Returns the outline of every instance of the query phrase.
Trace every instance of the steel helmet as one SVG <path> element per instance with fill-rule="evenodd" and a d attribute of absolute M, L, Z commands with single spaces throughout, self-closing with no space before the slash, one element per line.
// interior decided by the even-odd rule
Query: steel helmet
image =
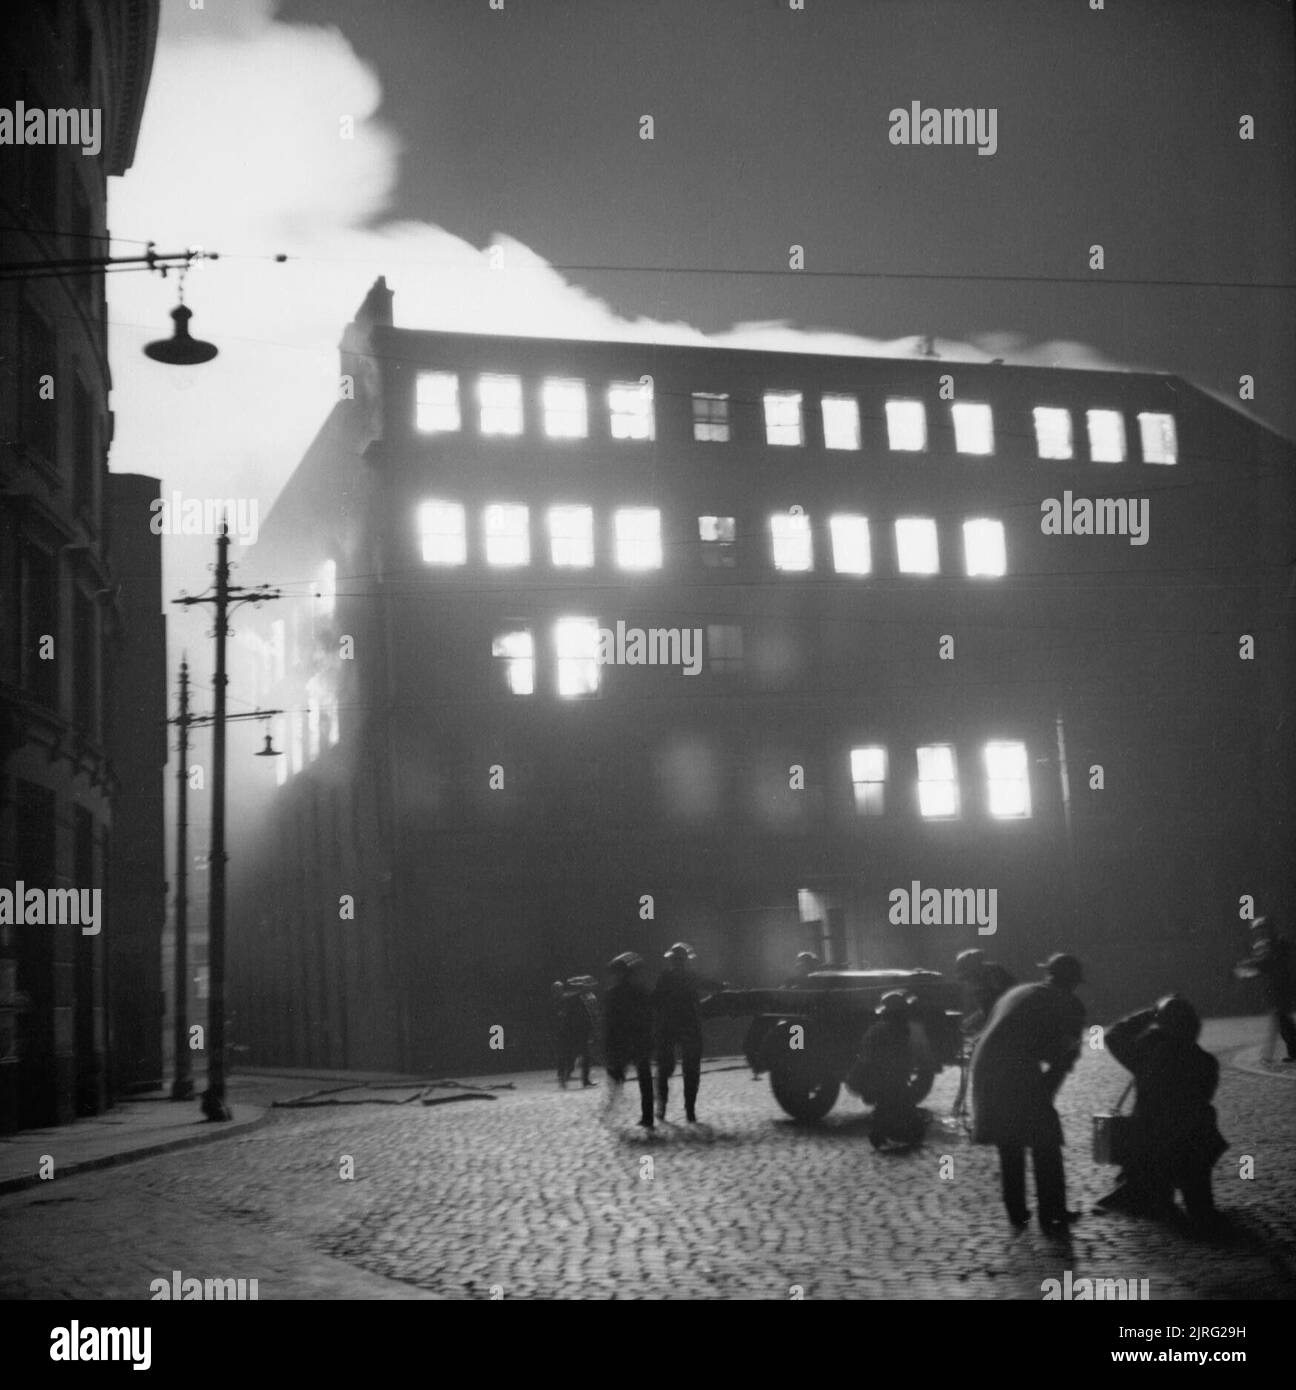
<path fill-rule="evenodd" d="M 900 1018 L 907 1017 L 910 1007 L 910 1000 L 902 990 L 891 990 L 884 994 L 876 1011 L 879 1016 L 885 1018 Z"/>

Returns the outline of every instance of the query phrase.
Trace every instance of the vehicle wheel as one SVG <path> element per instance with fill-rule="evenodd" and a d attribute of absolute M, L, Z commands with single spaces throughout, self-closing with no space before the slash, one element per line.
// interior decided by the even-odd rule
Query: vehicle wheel
<path fill-rule="evenodd" d="M 776 1100 L 786 1113 L 799 1120 L 809 1122 L 821 1120 L 830 1112 L 837 1100 L 840 1089 L 840 1081 L 805 1060 L 793 1062 L 785 1060 L 771 1071 L 771 1087 Z"/>

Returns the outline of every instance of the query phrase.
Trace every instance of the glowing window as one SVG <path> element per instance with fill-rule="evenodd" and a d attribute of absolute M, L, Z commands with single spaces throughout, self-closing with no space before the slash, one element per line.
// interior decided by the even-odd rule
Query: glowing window
<path fill-rule="evenodd" d="M 698 518 L 699 539 L 701 543 L 703 563 L 709 567 L 733 567 L 736 559 L 735 550 L 736 525 L 734 517 L 702 516 Z"/>
<path fill-rule="evenodd" d="M 802 408 L 802 397 L 800 392 L 767 392 L 764 396 L 764 409 L 767 443 L 771 445 L 798 446 L 803 443 Z"/>
<path fill-rule="evenodd" d="M 1126 439 L 1124 417 L 1120 411 L 1105 409 L 1092 409 L 1087 412 L 1087 425 L 1091 459 L 1095 462 L 1123 462 L 1126 457 Z"/>
<path fill-rule="evenodd" d="M 869 525 L 867 518 L 861 515 L 841 514 L 829 518 L 835 571 L 839 573 L 856 574 L 868 574 L 871 570 L 871 551 Z"/>
<path fill-rule="evenodd" d="M 920 746 L 917 751 L 919 804 L 920 812 L 924 818 L 950 818 L 958 815 L 958 788 L 953 747 L 947 745 Z"/>
<path fill-rule="evenodd" d="M 900 518 L 895 523 L 895 534 L 898 570 L 903 574 L 935 574 L 939 572 L 939 550 L 937 524 L 932 518 Z"/>
<path fill-rule="evenodd" d="M 1064 460 L 1073 458 L 1072 427 L 1070 411 L 1064 408 L 1036 407 L 1033 412 L 1038 454 L 1041 459 L 1055 459 Z"/>
<path fill-rule="evenodd" d="M 1022 818 L 1030 816 L 1031 810 L 1027 754 L 1024 742 L 988 742 L 983 750 L 987 780 L 988 806 L 991 815 L 998 818 Z"/>
<path fill-rule="evenodd" d="M 728 442 L 730 438 L 729 407 L 729 396 L 725 394 L 702 393 L 694 392 L 692 398 L 694 440 L 701 442 Z"/>
<path fill-rule="evenodd" d="M 485 556 L 488 564 L 500 567 L 514 567 L 528 564 L 530 560 L 529 515 L 528 509 L 525 505 L 494 504 L 486 507 L 484 513 Z"/>
<path fill-rule="evenodd" d="M 1006 571 L 1006 550 L 1003 524 L 999 520 L 979 518 L 965 521 L 963 525 L 966 571 L 969 576 L 1003 576 Z"/>
<path fill-rule="evenodd" d="M 416 386 L 416 426 L 422 432 L 458 431 L 461 427 L 459 400 L 459 382 L 457 374 L 444 372 L 425 372 L 418 375 Z"/>
<path fill-rule="evenodd" d="M 552 564 L 558 567 L 585 568 L 594 565 L 593 510 L 587 506 L 553 506 L 548 514 Z"/>
<path fill-rule="evenodd" d="M 615 513 L 614 520 L 617 564 L 623 569 L 640 570 L 659 568 L 663 562 L 660 529 L 660 511 L 654 508 L 622 508 Z"/>
<path fill-rule="evenodd" d="M 977 455 L 987 455 L 994 452 L 994 439 L 991 406 L 983 403 L 955 402 L 950 409 L 954 425 L 956 449 L 961 453 Z"/>
<path fill-rule="evenodd" d="M 515 436 L 522 434 L 523 420 L 522 387 L 520 378 L 514 376 L 484 375 L 479 379 L 478 392 L 480 411 L 480 430 L 483 435 Z"/>
<path fill-rule="evenodd" d="M 466 562 L 466 528 L 464 508 L 461 504 L 441 501 L 428 501 L 421 505 L 418 513 L 419 529 L 422 541 L 422 555 L 425 562 L 446 565 L 460 565 Z"/>
<path fill-rule="evenodd" d="M 1143 412 L 1138 417 L 1144 462 L 1152 464 L 1175 464 L 1177 460 L 1177 443 L 1175 421 L 1173 415 Z"/>
<path fill-rule="evenodd" d="M 852 749 L 850 754 L 852 779 L 856 811 L 864 815 L 881 815 L 884 810 L 887 765 L 886 750 L 880 746 L 868 746 Z"/>
<path fill-rule="evenodd" d="M 707 625 L 707 647 L 710 669 L 716 673 L 733 674 L 743 669 L 743 632 L 741 626 L 732 624 Z"/>
<path fill-rule="evenodd" d="M 584 381 L 564 379 L 545 380 L 542 390 L 545 434 L 551 438 L 585 438 L 588 432 L 586 387 Z"/>
<path fill-rule="evenodd" d="M 652 440 L 654 436 L 654 420 L 653 393 L 651 381 L 610 384 L 608 394 L 611 434 L 614 439 L 637 440 Z"/>
<path fill-rule="evenodd" d="M 567 699 L 596 693 L 599 687 L 598 640 L 598 625 L 596 620 L 582 617 L 570 617 L 559 620 L 555 625 L 555 636 L 557 687 L 559 695 Z"/>
<path fill-rule="evenodd" d="M 807 571 L 813 569 L 813 550 L 809 516 L 804 514 L 781 512 L 770 516 L 773 562 L 776 569 L 784 571 Z"/>
<path fill-rule="evenodd" d="M 534 692 L 535 680 L 535 666 L 533 637 L 530 631 L 523 629 L 500 634 L 492 642 L 492 656 L 502 662 L 507 687 L 513 695 L 528 696 Z"/>
<path fill-rule="evenodd" d="M 887 401 L 885 406 L 890 450 L 896 451 L 921 451 L 927 448 L 927 435 L 924 403 L 918 400 L 898 399 Z"/>
<path fill-rule="evenodd" d="M 328 558 L 321 567 L 316 591 L 317 605 L 317 613 L 321 616 L 330 616 L 334 613 L 336 597 L 336 562 Z"/>
<path fill-rule="evenodd" d="M 825 447 L 832 449 L 859 450 L 860 446 L 860 426 L 858 402 L 855 397 L 842 395 L 825 395 L 821 400 Z"/>

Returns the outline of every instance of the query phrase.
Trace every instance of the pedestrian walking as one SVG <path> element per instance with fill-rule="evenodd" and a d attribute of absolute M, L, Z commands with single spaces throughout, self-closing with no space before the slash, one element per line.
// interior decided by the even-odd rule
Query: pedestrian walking
<path fill-rule="evenodd" d="M 665 954 L 667 967 L 657 981 L 653 994 L 654 1018 L 656 1038 L 656 1118 L 664 1121 L 669 1095 L 669 1080 L 674 1071 L 677 1053 L 682 1067 L 685 1114 L 689 1123 L 696 1122 L 696 1100 L 699 1089 L 702 1046 L 701 1002 L 704 995 L 723 987 L 716 983 L 700 979 L 692 967 L 697 954 L 687 942 L 676 942 Z"/>
<path fill-rule="evenodd" d="M 565 1036 L 566 1080 L 570 1079 L 579 1063 L 582 1086 L 588 1088 L 598 1085 L 591 1077 L 593 1045 L 597 1030 L 597 998 L 595 991 L 597 983 L 593 976 L 583 975 L 570 977 L 566 983 L 565 1000 Z"/>
<path fill-rule="evenodd" d="M 606 1070 L 610 1082 L 605 1113 L 610 1116 L 620 1098 L 628 1066 L 633 1065 L 639 1092 L 641 1113 L 638 1124 L 647 1129 L 654 1129 L 654 1097 L 651 1058 L 653 1046 L 653 1001 L 645 977 L 643 957 L 633 952 L 625 952 L 613 959 L 608 967 L 613 980 L 605 1000 L 605 1046 Z"/>
<path fill-rule="evenodd" d="M 924 1033 L 912 1018 L 910 1001 L 902 991 L 894 990 L 884 994 L 876 1011 L 877 1017 L 863 1036 L 857 1069 L 851 1081 L 863 1100 L 874 1107 L 870 1139 L 875 1150 L 909 1148 L 921 1142 L 927 1119 L 916 1103 L 929 1092 L 937 1070 Z"/>
<path fill-rule="evenodd" d="M 551 984 L 551 1014 L 552 1036 L 557 1079 L 560 1086 L 565 1089 L 570 1072 L 568 1057 L 566 987 L 560 979 Z"/>
<path fill-rule="evenodd" d="M 999 1152 L 1003 1201 L 1012 1224 L 1023 1227 L 1030 1218 L 1025 1185 L 1025 1150 L 1032 1152 L 1040 1225 L 1049 1232 L 1059 1232 L 1079 1216 L 1066 1208 L 1061 1124 L 1053 1101 L 1077 1057 L 1086 1013 L 1074 990 L 1084 979 L 1080 963 L 1073 954 L 1057 953 L 1044 962 L 1045 980 L 1012 988 L 999 999 L 972 1055 L 973 1142 L 996 1145 Z"/>
<path fill-rule="evenodd" d="M 1292 944 L 1278 932 L 1270 918 L 1261 916 L 1252 923 L 1252 947 L 1250 955 L 1234 969 L 1242 978 L 1257 974 L 1262 980 L 1278 1032 L 1284 1044 L 1286 1055 L 1282 1060 L 1287 1063 L 1296 1062 L 1296 1024 L 1292 1017 L 1296 1004 L 1296 976 L 1293 972 Z"/>
<path fill-rule="evenodd" d="M 1133 1120 L 1121 1159 L 1124 1170 L 1115 1190 L 1099 1200 L 1099 1207 L 1155 1217 L 1174 1216 L 1174 1191 L 1181 1191 L 1189 1218 L 1200 1225 L 1210 1225 L 1215 1216 L 1210 1170 L 1228 1145 L 1219 1131 L 1213 1101 L 1219 1077 L 1219 1061 L 1198 1044 L 1202 1021 L 1190 1002 L 1176 995 L 1169 995 L 1152 1008 L 1136 1012 L 1106 1030 L 1103 1041 L 1110 1054 L 1133 1075 L 1135 1091 Z"/>

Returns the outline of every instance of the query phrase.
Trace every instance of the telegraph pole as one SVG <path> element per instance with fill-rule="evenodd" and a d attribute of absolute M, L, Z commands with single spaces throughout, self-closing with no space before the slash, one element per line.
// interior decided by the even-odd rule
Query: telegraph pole
<path fill-rule="evenodd" d="M 229 585 L 229 534 L 227 517 L 222 519 L 218 535 L 214 594 L 183 597 L 173 601 L 185 605 L 212 603 L 215 607 L 215 658 L 213 730 L 213 759 L 209 907 L 209 983 L 207 1045 L 208 1053 L 208 1086 L 201 1098 L 203 1114 L 211 1121 L 226 1121 L 232 1118 L 225 1099 L 225 944 L 226 910 L 225 794 L 226 648 L 229 608 L 243 602 L 257 602 L 282 596 L 265 584 L 249 590 Z"/>
<path fill-rule="evenodd" d="M 190 722 L 188 698 L 188 661 L 182 658 L 180 670 L 179 714 L 176 722 L 179 728 L 179 765 L 177 783 L 177 829 L 176 864 L 174 1002 L 174 1077 L 171 1095 L 172 1100 L 192 1099 L 193 1087 L 188 1044 L 187 873 L 187 823 L 188 733 Z"/>

